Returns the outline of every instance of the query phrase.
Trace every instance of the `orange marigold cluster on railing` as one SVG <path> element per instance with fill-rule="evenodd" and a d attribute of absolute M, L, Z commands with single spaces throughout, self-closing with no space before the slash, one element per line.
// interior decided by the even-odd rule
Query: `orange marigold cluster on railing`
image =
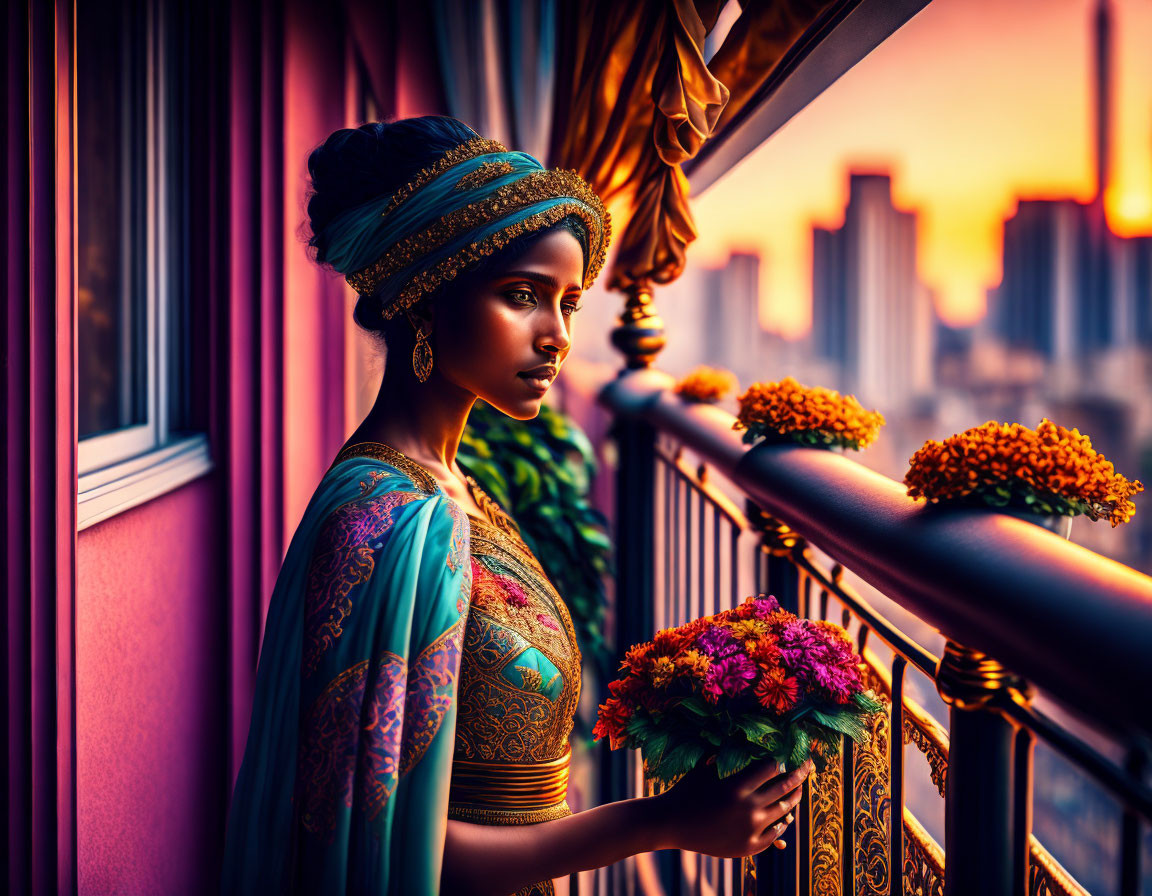
<path fill-rule="evenodd" d="M 703 403 L 716 403 L 738 388 L 738 381 L 734 374 L 725 369 L 699 366 L 677 382 L 674 390 L 678 396 L 688 401 Z"/>
<path fill-rule="evenodd" d="M 744 442 L 750 442 L 759 437 L 784 438 L 809 446 L 831 447 L 838 446 L 859 450 L 872 443 L 886 420 L 879 412 L 866 410 L 853 395 L 845 396 L 830 388 L 804 386 L 790 376 L 778 382 L 753 384 L 739 399 L 739 413 L 733 429 L 745 429 Z"/>
<path fill-rule="evenodd" d="M 936 502 L 945 501 L 1019 507 L 1047 515 L 1086 515 L 1093 520 L 1108 518 L 1114 527 L 1130 519 L 1135 510 L 1131 497 L 1143 490 L 1143 484 L 1116 473 L 1113 464 L 1093 449 L 1089 438 L 1076 429 L 1068 430 L 1044 418 L 1035 431 L 1018 423 L 1006 424 L 991 421 L 940 441 L 929 440 L 914 454 L 904 480 L 910 496 Z"/>

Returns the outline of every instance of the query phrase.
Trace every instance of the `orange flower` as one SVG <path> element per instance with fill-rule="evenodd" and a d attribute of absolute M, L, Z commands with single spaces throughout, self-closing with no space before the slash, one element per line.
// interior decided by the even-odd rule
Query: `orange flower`
<path fill-rule="evenodd" d="M 754 641 L 746 641 L 746 651 L 751 659 L 766 667 L 774 666 L 778 661 L 780 656 L 776 636 L 769 634 L 764 634 Z"/>
<path fill-rule="evenodd" d="M 637 675 L 642 674 L 649 664 L 649 659 L 652 653 L 653 647 L 650 642 L 635 645 L 627 651 L 619 669 L 626 670 Z"/>
<path fill-rule="evenodd" d="M 1090 440 L 1076 429 L 1068 430 L 1044 418 L 1035 431 L 1018 423 L 1006 424 L 991 421 L 940 441 L 929 440 L 914 454 L 904 480 L 911 498 L 925 498 L 931 502 L 980 500 L 1000 507 L 1032 497 L 1055 512 L 1069 514 L 1083 513 L 1093 519 L 1108 518 L 1113 527 L 1130 520 L 1136 508 L 1130 498 L 1144 489 L 1142 483 L 1120 476 L 1109 461 L 1092 448 Z"/>
<path fill-rule="evenodd" d="M 726 370 L 704 366 L 700 366 L 685 376 L 676 384 L 674 391 L 685 400 L 703 403 L 716 403 L 738 387 L 738 382 L 734 374 Z"/>
<path fill-rule="evenodd" d="M 836 445 L 857 449 L 864 448 L 875 440 L 885 421 L 880 413 L 864 409 L 853 395 L 844 396 L 834 390 L 821 387 L 807 387 L 788 377 L 778 382 L 753 384 L 739 399 L 740 409 L 734 429 L 747 429 L 746 441 L 749 437 L 777 435 L 790 437 L 804 444 L 825 446 Z"/>
<path fill-rule="evenodd" d="M 843 641 L 852 649 L 853 645 L 844 628 L 834 623 L 827 620 L 817 619 L 810 622 L 812 627 L 828 633 L 837 639 Z"/>
<path fill-rule="evenodd" d="M 768 633 L 769 627 L 767 620 L 761 619 L 748 618 L 733 622 L 728 626 L 734 637 L 740 640 L 755 639 Z"/>
<path fill-rule="evenodd" d="M 694 648 L 687 651 L 675 660 L 677 670 L 680 674 L 702 678 L 707 672 L 711 664 L 711 658 Z"/>
<path fill-rule="evenodd" d="M 601 705 L 598 719 L 593 729 L 593 737 L 597 740 L 607 736 L 613 749 L 622 743 L 626 727 L 632 716 L 634 709 L 614 697 L 610 697 L 605 703 Z"/>
<path fill-rule="evenodd" d="M 796 621 L 797 617 L 793 614 L 787 611 L 781 609 L 773 612 L 766 618 L 770 631 L 777 632 L 781 630 L 790 623 Z"/>
<path fill-rule="evenodd" d="M 780 714 L 788 712 L 795 706 L 798 693 L 798 684 L 795 677 L 787 677 L 780 665 L 771 667 L 761 667 L 762 676 L 756 685 L 754 691 L 761 705 Z"/>
<path fill-rule="evenodd" d="M 662 656 L 655 659 L 652 665 L 651 674 L 651 681 L 653 686 L 657 688 L 665 688 L 672 679 L 676 669 L 673 659 L 667 656 Z"/>

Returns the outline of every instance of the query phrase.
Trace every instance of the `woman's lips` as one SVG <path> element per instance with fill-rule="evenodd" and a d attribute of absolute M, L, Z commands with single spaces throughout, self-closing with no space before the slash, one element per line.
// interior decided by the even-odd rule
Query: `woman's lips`
<path fill-rule="evenodd" d="M 530 388 L 542 394 L 549 389 L 555 375 L 531 376 L 523 373 L 518 375 Z"/>

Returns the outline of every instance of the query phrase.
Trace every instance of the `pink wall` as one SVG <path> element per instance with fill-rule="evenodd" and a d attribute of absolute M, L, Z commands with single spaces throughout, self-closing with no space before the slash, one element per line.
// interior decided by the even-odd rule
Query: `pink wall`
<path fill-rule="evenodd" d="M 76 654 L 77 863 L 80 893 L 159 894 L 215 892 L 222 845 L 226 774 L 227 608 L 218 538 L 220 506 L 217 474 L 213 474 L 80 533 L 77 553 Z"/>

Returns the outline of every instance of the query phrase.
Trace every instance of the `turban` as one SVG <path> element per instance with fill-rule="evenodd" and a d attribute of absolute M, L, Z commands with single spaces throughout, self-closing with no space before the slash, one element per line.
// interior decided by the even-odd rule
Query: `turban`
<path fill-rule="evenodd" d="M 338 216 L 329 226 L 328 262 L 362 295 L 379 295 L 385 319 L 410 307 L 471 264 L 498 251 L 522 234 L 547 228 L 571 214 L 582 220 L 590 238 L 583 287 L 588 289 L 603 266 L 610 235 L 610 219 L 599 197 L 575 171 L 545 168 L 528 153 L 507 151 L 501 143 L 477 137 L 450 150 L 392 194 L 375 198 Z"/>

